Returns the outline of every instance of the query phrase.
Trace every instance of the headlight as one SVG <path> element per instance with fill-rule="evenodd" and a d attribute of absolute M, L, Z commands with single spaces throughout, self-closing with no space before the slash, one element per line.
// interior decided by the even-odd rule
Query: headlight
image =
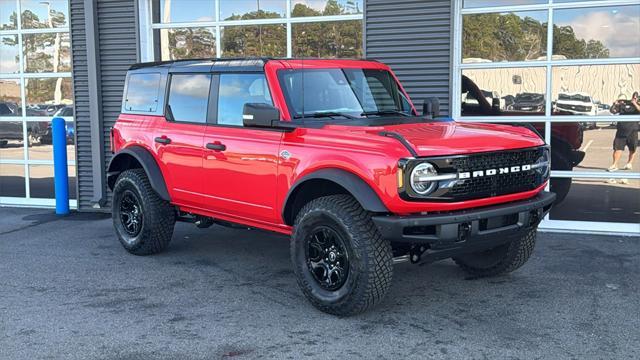
<path fill-rule="evenodd" d="M 543 179 L 547 179 L 549 177 L 550 173 L 550 156 L 549 149 L 545 148 L 542 155 L 536 162 L 532 167 L 534 169 L 543 176 Z"/>
<path fill-rule="evenodd" d="M 425 162 L 419 164 L 414 167 L 411 173 L 410 180 L 410 184 L 412 188 L 417 194 L 422 195 L 427 195 L 434 191 L 437 187 L 438 181 L 434 181 L 433 177 L 437 176 L 437 172 L 435 168 L 432 164 Z"/>

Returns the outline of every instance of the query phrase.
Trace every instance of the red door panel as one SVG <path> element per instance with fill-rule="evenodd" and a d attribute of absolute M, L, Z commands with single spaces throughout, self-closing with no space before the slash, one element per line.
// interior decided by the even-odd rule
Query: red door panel
<path fill-rule="evenodd" d="M 203 152 L 202 146 L 205 126 L 204 124 L 192 124 L 171 122 L 167 121 L 155 139 L 158 156 L 164 167 L 164 177 L 172 200 L 175 204 L 197 206 L 202 200 L 202 186 L 201 175 Z"/>
<path fill-rule="evenodd" d="M 202 183 L 207 209 L 214 212 L 271 223 L 276 222 L 278 212 L 275 208 L 278 153 L 282 132 L 276 131 L 248 129 L 240 127 L 209 126 L 205 129 Z"/>

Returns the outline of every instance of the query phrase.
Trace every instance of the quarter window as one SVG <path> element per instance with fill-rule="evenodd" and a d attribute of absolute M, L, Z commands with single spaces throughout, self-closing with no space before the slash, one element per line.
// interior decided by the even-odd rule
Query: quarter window
<path fill-rule="evenodd" d="M 173 120 L 181 122 L 186 122 L 205 123 L 207 118 L 207 112 L 211 75 L 207 74 L 190 74 L 186 75 L 172 75 L 167 109 L 170 110 Z"/>
<path fill-rule="evenodd" d="M 154 112 L 157 110 L 160 79 L 161 77 L 159 73 L 143 73 L 139 74 L 130 74 L 127 87 L 127 93 L 125 99 L 125 108 L 127 111 L 146 112 Z"/>
<path fill-rule="evenodd" d="M 221 74 L 220 79 L 218 109 L 217 120 L 218 124 L 243 126 L 242 116 L 243 108 L 245 103 L 263 103 L 272 104 L 272 102 L 268 87 L 264 74 L 254 73 L 249 73 L 245 74 Z"/>

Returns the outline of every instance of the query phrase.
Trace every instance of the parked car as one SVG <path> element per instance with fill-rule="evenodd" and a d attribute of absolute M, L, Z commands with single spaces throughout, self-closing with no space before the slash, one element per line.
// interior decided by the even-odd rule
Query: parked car
<path fill-rule="evenodd" d="M 575 92 L 571 93 L 559 93 L 558 98 L 555 103 L 556 112 L 560 114 L 577 115 L 589 115 L 593 116 L 597 115 L 597 107 L 594 103 L 590 95 L 580 92 Z"/>
<path fill-rule="evenodd" d="M 532 93 L 525 92 L 516 95 L 514 102 L 511 106 L 507 108 L 510 111 L 524 112 L 543 113 L 544 115 L 545 109 L 545 99 L 544 94 Z"/>
<path fill-rule="evenodd" d="M 52 131 L 51 122 L 48 122 L 43 133 L 39 134 L 39 140 L 41 144 L 47 145 L 52 144 Z M 67 120 L 66 125 L 66 132 L 67 144 L 71 144 L 75 143 L 75 123 Z M 59 109 L 52 117 L 71 117 L 74 115 L 73 110 L 73 106 L 68 105 Z"/>
<path fill-rule="evenodd" d="M 461 123 L 439 118 L 438 102 L 426 99 L 421 116 L 388 66 L 376 61 L 341 60 L 251 59 L 245 60 L 192 60 L 136 64 L 127 73 L 121 113 L 110 133 L 113 155 L 107 170 L 107 184 L 113 192 L 112 213 L 115 232 L 123 247 L 132 254 L 149 256 L 168 247 L 176 221 L 188 221 L 200 226 L 239 224 L 291 236 L 291 257 L 298 284 L 309 301 L 321 311 L 342 316 L 359 313 L 378 303 L 390 288 L 394 262 L 427 263 L 449 257 L 472 276 L 490 276 L 512 272 L 525 264 L 534 247 L 537 227 L 556 197 L 544 190 L 550 174 L 550 149 L 534 130 L 521 126 Z"/>

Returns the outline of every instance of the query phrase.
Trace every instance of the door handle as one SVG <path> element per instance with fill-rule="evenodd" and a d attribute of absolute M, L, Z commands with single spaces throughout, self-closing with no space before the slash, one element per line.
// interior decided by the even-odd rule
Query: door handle
<path fill-rule="evenodd" d="M 217 151 L 225 151 L 226 149 L 226 145 L 219 143 L 207 143 L 206 146 L 207 149 Z"/>
<path fill-rule="evenodd" d="M 154 140 L 155 142 L 166 145 L 171 143 L 171 139 L 165 136 L 161 136 L 163 137 L 156 137 Z"/>

